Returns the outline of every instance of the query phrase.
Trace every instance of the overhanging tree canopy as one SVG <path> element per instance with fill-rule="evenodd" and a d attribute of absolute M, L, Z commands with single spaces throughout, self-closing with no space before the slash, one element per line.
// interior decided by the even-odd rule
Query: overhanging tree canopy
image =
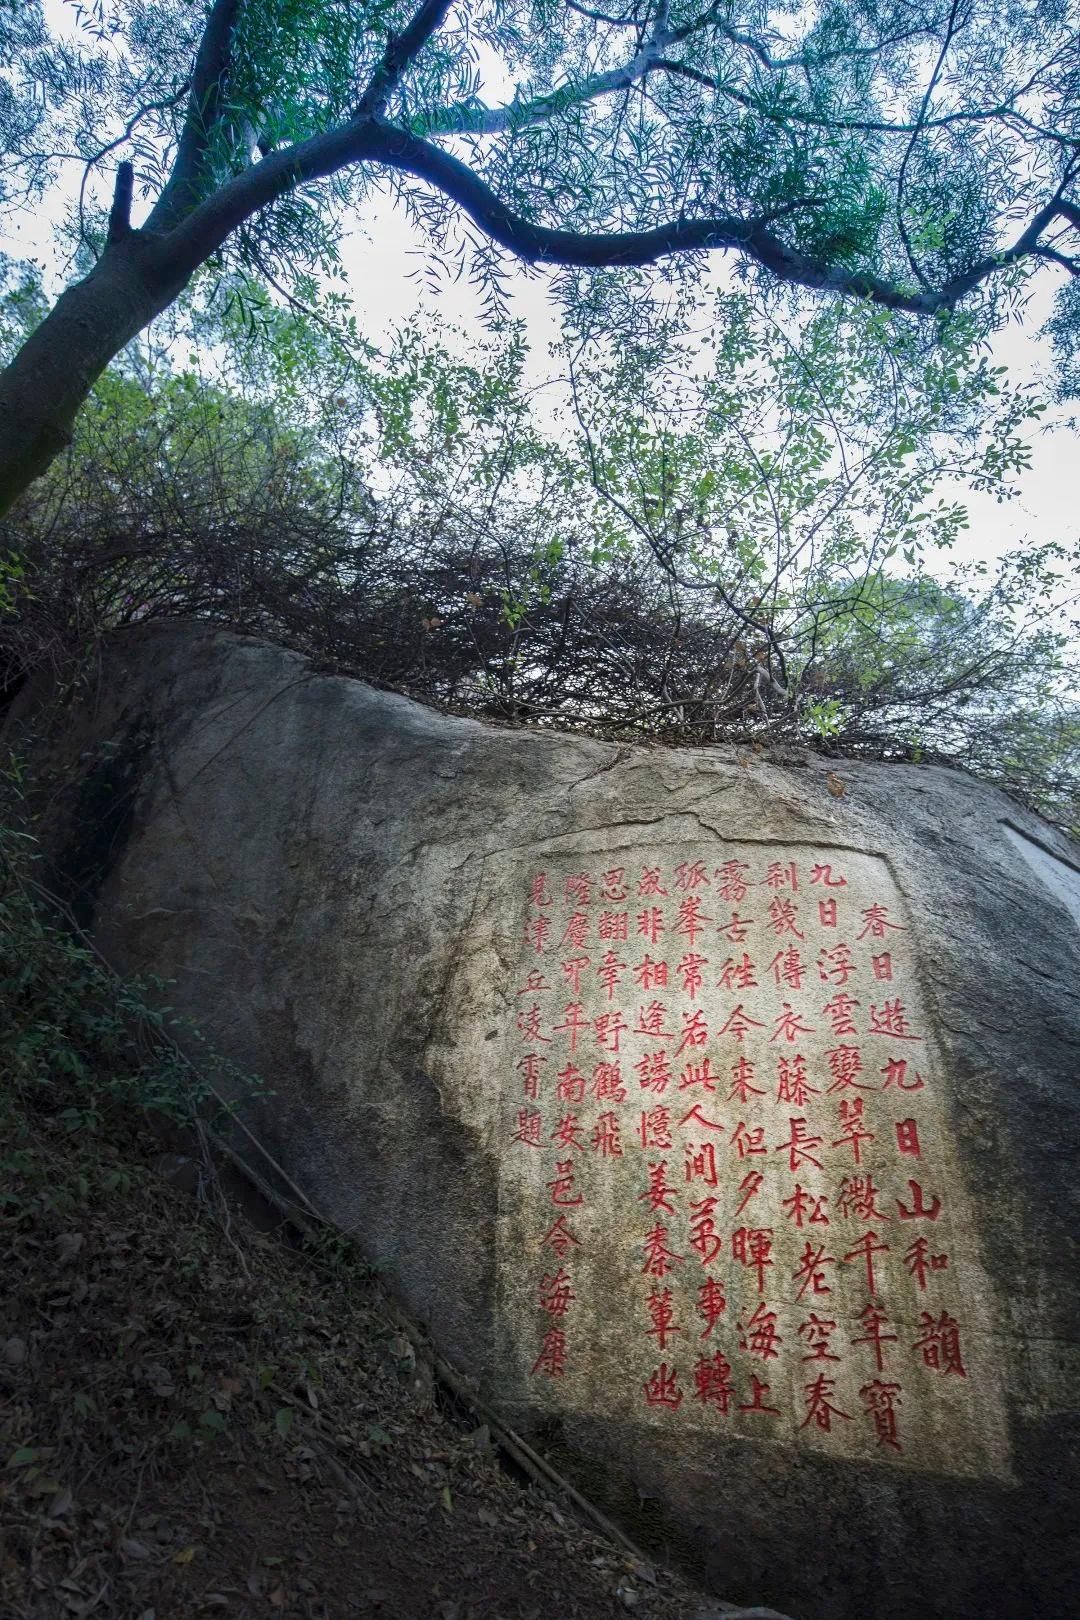
<path fill-rule="evenodd" d="M 9 202 L 43 196 L 65 162 L 83 166 L 80 229 L 98 254 L 91 272 L 65 292 L 0 379 L 0 510 L 39 473 L 69 437 L 74 416 L 104 365 L 211 261 L 295 277 L 332 264 L 339 221 L 385 185 L 413 212 L 437 252 L 469 251 L 492 274 L 503 252 L 532 264 L 625 268 L 724 250 L 771 283 L 864 298 L 911 317 L 938 317 L 967 300 L 989 321 L 1046 261 L 1075 277 L 1080 268 L 1080 46 L 1075 16 L 1057 0 L 821 0 L 803 7 L 641 0 L 611 11 L 576 0 L 425 0 L 415 12 L 391 0 L 216 0 L 203 10 L 181 0 L 82 0 L 73 38 L 50 38 L 38 4 L 12 8 L 0 100 Z M 118 163 L 111 212 L 95 226 L 93 176 Z M 1055 332 L 1068 341 L 1076 296 L 1067 292 Z M 134 197 L 150 202 L 144 222 L 132 226 Z"/>

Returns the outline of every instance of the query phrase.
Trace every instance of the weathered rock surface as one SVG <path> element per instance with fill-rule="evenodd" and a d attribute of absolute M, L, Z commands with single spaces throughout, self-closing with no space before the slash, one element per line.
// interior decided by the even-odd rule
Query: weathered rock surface
<path fill-rule="evenodd" d="M 322 1210 L 358 1237 L 442 1350 L 634 1536 L 733 1599 L 821 1620 L 1068 1613 L 1075 1562 L 1075 1213 L 1080 1025 L 1080 851 L 1002 795 L 943 769 L 844 764 L 839 797 L 821 759 L 781 765 L 725 749 L 670 752 L 503 730 L 445 717 L 250 640 L 183 625 L 132 632 L 110 648 L 94 698 L 39 751 L 39 781 L 49 788 L 57 877 L 113 962 L 173 979 L 169 1000 L 269 1091 L 247 1117 L 277 1159 Z M 43 724 L 31 698 L 11 724 Z"/>

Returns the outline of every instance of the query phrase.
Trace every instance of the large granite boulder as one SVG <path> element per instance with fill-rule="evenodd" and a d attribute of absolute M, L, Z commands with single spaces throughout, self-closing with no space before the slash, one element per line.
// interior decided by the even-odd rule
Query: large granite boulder
<path fill-rule="evenodd" d="M 57 876 L 113 962 L 174 980 L 168 999 L 269 1090 L 247 1120 L 317 1206 L 357 1237 L 443 1352 L 638 1539 L 723 1593 L 819 1620 L 1064 1615 L 1075 1507 L 1073 1237 L 1080 1045 L 1080 851 L 1002 794 L 948 770 L 697 749 L 679 752 L 484 727 L 336 677 L 281 649 L 200 627 L 131 631 L 109 648 L 93 693 L 38 754 L 50 791 Z M 45 723 L 28 699 L 20 720 Z"/>

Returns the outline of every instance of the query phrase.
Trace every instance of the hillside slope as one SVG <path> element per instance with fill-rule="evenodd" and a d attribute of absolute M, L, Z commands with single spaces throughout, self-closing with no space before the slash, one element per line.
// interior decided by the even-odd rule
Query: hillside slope
<path fill-rule="evenodd" d="M 422 1356 L 418 1365 L 377 1280 L 332 1245 L 313 1255 L 251 1225 L 203 1166 L 197 1198 L 165 1178 L 161 1141 L 123 1109 L 94 1111 L 13 1091 L 6 1096 L 0 1133 L 0 1230 L 6 1257 L 0 1335 L 0 1518 L 6 1528 L 0 1564 L 0 1611 L 7 1620 L 54 1620 L 61 1615 L 160 1620 L 219 1614 L 235 1619 L 336 1620 L 369 1615 L 391 1620 L 574 1620 L 634 1612 L 651 1620 L 683 1620 L 722 1609 L 583 1528 L 565 1501 L 522 1483 L 501 1467 L 485 1428 L 469 1432 L 467 1414 L 448 1409 Z"/>

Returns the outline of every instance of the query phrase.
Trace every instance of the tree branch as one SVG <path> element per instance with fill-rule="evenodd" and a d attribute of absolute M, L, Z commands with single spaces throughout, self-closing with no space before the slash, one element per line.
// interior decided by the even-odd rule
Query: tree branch
<path fill-rule="evenodd" d="M 394 89 L 411 63 L 441 26 L 453 0 L 424 0 L 401 36 L 390 36 L 383 59 L 375 71 L 357 106 L 356 120 L 381 116 Z"/>
<path fill-rule="evenodd" d="M 133 164 L 125 160 L 118 164 L 115 180 L 113 199 L 107 227 L 107 243 L 111 245 L 119 242 L 129 235 L 131 230 L 130 217 L 133 195 Z"/>
<path fill-rule="evenodd" d="M 997 272 L 1031 254 L 1043 230 L 1055 218 L 1080 216 L 1080 210 L 1057 195 L 1037 214 L 1013 245 L 999 254 L 986 256 L 939 288 L 916 290 L 894 281 L 816 260 L 780 239 L 770 227 L 775 216 L 678 219 L 643 231 L 582 233 L 537 224 L 511 209 L 470 167 L 446 151 L 408 131 L 374 120 L 352 123 L 274 153 L 225 184 L 159 242 L 160 268 L 183 282 L 246 220 L 296 187 L 363 162 L 376 163 L 426 182 L 458 206 L 488 237 L 527 263 L 592 268 L 638 268 L 679 252 L 736 251 L 782 282 L 870 301 L 891 309 L 924 317 L 951 310 L 959 300 Z M 816 206 L 815 199 L 803 199 L 801 206 Z"/>
<path fill-rule="evenodd" d="M 191 90 L 184 124 L 170 176 L 148 220 L 150 230 L 166 229 L 198 202 L 200 185 L 209 145 L 209 136 L 220 114 L 223 88 L 231 57 L 233 42 L 241 0 L 214 0 L 196 56 L 191 78 Z"/>

